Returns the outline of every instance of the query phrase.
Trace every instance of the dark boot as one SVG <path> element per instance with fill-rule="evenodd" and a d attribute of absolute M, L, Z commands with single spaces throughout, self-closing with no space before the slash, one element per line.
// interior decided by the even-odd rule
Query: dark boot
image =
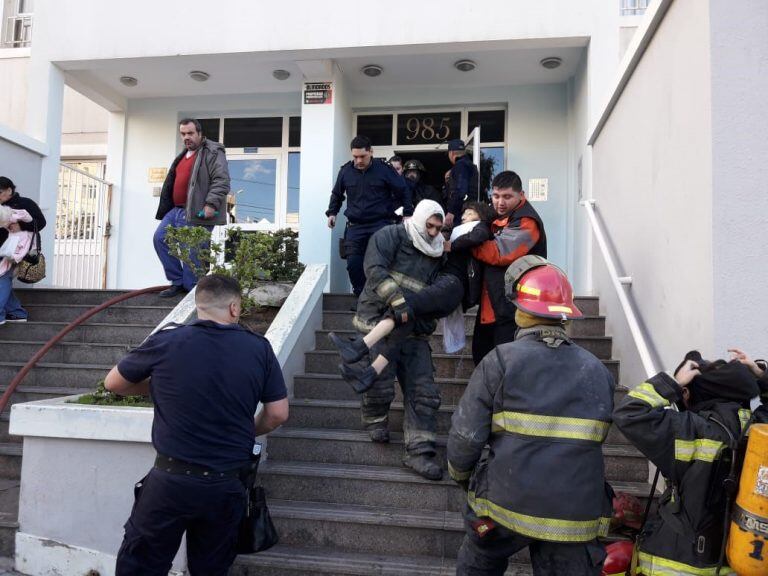
<path fill-rule="evenodd" d="M 332 342 L 339 350 L 343 361 L 348 364 L 352 364 L 361 360 L 370 352 L 362 337 L 344 338 L 339 336 L 333 332 L 329 332 L 329 338 Z"/>
<path fill-rule="evenodd" d="M 376 428 L 369 429 L 369 435 L 372 441 L 376 443 L 388 443 L 390 440 L 389 430 L 385 427 L 378 427 Z"/>
<path fill-rule="evenodd" d="M 341 375 L 346 382 L 351 385 L 355 392 L 361 394 L 371 388 L 378 375 L 371 365 L 368 366 L 364 369 L 357 369 L 348 364 L 340 364 L 339 367 Z"/>
<path fill-rule="evenodd" d="M 403 459 L 403 463 L 406 467 L 410 468 L 423 477 L 429 480 L 441 480 L 443 476 L 443 469 L 438 463 L 434 455 L 426 454 L 411 455 L 407 454 Z"/>

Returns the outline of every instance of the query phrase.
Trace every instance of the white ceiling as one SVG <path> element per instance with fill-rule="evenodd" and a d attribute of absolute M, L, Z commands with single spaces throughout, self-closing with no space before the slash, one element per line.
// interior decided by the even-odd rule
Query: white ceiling
<path fill-rule="evenodd" d="M 391 89 L 403 86 L 420 87 L 495 86 L 565 82 L 574 73 L 582 56 L 586 40 L 578 37 L 544 44 L 527 42 L 512 46 L 502 43 L 466 44 L 467 49 L 459 50 L 455 44 L 448 47 L 432 45 L 374 49 L 366 48 L 339 50 L 336 54 L 324 53 L 322 58 L 333 58 L 343 72 L 349 88 L 356 91 Z M 303 53 L 279 55 L 262 53 L 217 54 L 154 58 L 81 61 L 58 63 L 67 73 L 68 83 L 80 91 L 100 94 L 105 98 L 115 100 L 138 98 L 244 94 L 263 92 L 297 92 L 301 90 L 302 72 L 296 62 L 319 57 Z M 360 72 L 360 67 L 371 63 L 381 65 L 385 70 L 380 77 L 370 78 Z M 563 65 L 554 71 L 545 69 L 539 65 L 541 58 L 557 56 L 563 59 Z M 467 58 L 475 61 L 478 67 L 472 72 L 460 72 L 454 68 L 453 62 Z M 203 70 L 211 75 L 207 82 L 196 82 L 188 77 L 190 70 Z M 286 69 L 292 76 L 283 82 L 274 79 L 271 72 L 276 69 Z M 123 86 L 119 81 L 120 76 L 132 76 L 138 79 L 138 85 L 131 88 Z"/>

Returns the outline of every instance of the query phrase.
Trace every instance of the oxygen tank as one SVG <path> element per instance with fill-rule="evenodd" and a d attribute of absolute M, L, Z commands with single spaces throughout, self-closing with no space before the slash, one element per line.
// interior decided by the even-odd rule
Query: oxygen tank
<path fill-rule="evenodd" d="M 753 424 L 749 430 L 749 438 L 739 484 L 739 488 L 731 520 L 727 549 L 728 565 L 740 576 L 765 576 L 768 572 L 768 424 Z"/>

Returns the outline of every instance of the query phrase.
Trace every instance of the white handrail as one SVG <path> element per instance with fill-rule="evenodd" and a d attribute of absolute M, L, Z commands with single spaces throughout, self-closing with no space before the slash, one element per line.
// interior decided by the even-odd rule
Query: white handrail
<path fill-rule="evenodd" d="M 631 277 L 620 277 L 617 272 L 616 267 L 611 256 L 605 237 L 596 216 L 594 206 L 596 202 L 593 198 L 580 202 L 586 209 L 591 226 L 606 265 L 612 283 L 617 295 L 644 368 L 648 378 L 659 372 L 656 368 L 634 310 L 622 285 L 631 285 Z"/>

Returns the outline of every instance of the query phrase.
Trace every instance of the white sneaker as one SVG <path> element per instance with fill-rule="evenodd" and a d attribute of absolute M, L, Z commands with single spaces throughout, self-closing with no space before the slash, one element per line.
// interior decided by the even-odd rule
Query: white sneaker
<path fill-rule="evenodd" d="M 5 324 L 6 322 L 6 320 L 4 319 L 2 320 L 0 320 L 0 326 Z"/>
<path fill-rule="evenodd" d="M 6 317 L 5 321 L 11 323 L 23 323 L 27 322 L 27 318 L 12 316 L 12 315 Z"/>

